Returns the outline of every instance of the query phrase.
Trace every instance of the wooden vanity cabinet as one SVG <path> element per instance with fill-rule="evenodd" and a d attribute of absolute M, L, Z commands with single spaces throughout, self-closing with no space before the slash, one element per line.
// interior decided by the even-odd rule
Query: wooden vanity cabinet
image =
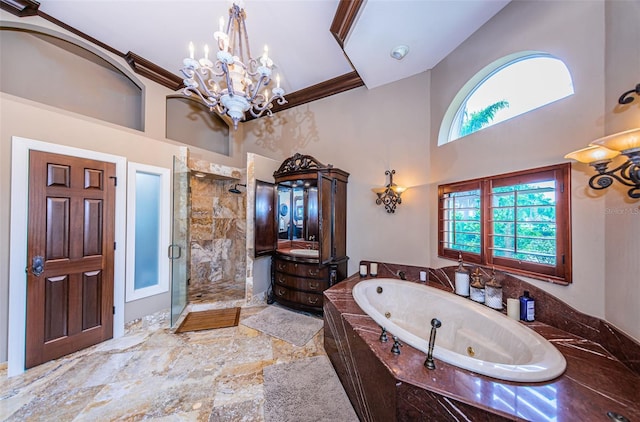
<path fill-rule="evenodd" d="M 271 276 L 271 286 L 268 299 L 269 303 L 277 302 L 285 306 L 300 310 L 322 313 L 323 291 L 347 277 L 346 232 L 346 210 L 348 173 L 329 165 L 325 165 L 308 155 L 296 154 L 286 160 L 274 174 L 274 182 L 256 181 L 255 256 L 272 255 Z M 300 256 L 300 249 L 307 251 L 317 250 L 317 256 Z"/>

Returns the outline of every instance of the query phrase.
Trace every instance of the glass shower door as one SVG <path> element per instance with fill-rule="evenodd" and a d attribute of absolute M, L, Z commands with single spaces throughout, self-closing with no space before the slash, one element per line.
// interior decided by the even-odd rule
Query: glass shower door
<path fill-rule="evenodd" d="M 180 315 L 187 305 L 187 295 L 189 272 L 189 262 L 190 248 L 188 247 L 190 206 L 189 189 L 190 170 L 182 160 L 174 156 L 173 169 L 173 200 L 172 205 L 173 211 L 172 242 L 168 253 L 171 260 L 171 327 L 175 325 Z"/>

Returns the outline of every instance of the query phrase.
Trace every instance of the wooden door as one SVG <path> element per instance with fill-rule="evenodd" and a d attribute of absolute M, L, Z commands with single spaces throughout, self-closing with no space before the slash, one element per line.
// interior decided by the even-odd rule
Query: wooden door
<path fill-rule="evenodd" d="M 255 201 L 254 230 L 254 253 L 256 257 L 271 254 L 276 250 L 278 237 L 276 218 L 277 198 L 277 191 L 275 185 L 272 183 L 256 180 Z"/>
<path fill-rule="evenodd" d="M 319 202 L 319 229 L 320 243 L 319 248 L 320 252 L 320 262 L 326 264 L 332 261 L 334 257 L 333 232 L 333 204 L 334 180 L 323 175 L 318 178 Z"/>
<path fill-rule="evenodd" d="M 334 199 L 334 226 L 333 230 L 334 242 L 334 259 L 340 259 L 346 257 L 346 241 L 347 219 L 347 182 L 335 178 Z"/>
<path fill-rule="evenodd" d="M 36 151 L 30 151 L 29 184 L 26 345 L 26 367 L 29 368 L 111 338 L 113 334 L 113 306 L 115 187 L 115 164 Z"/>

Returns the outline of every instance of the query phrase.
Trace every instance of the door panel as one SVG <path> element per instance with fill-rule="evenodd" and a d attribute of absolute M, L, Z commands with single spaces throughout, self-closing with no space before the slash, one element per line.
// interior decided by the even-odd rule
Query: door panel
<path fill-rule="evenodd" d="M 86 330 L 101 325 L 101 312 L 102 272 L 100 271 L 91 271 L 83 274 L 82 302 L 83 306 L 82 313 L 82 330 Z"/>
<path fill-rule="evenodd" d="M 69 258 L 69 230 L 70 198 L 47 198 L 47 204 L 46 208 L 47 212 L 46 232 L 46 256 L 47 260 Z"/>
<path fill-rule="evenodd" d="M 83 230 L 84 247 L 83 256 L 101 255 L 102 251 L 102 231 L 103 223 L 102 208 L 103 204 L 102 200 L 89 199 L 84 201 L 84 232 Z"/>
<path fill-rule="evenodd" d="M 277 249 L 278 227 L 276 221 L 277 197 L 275 185 L 272 183 L 256 180 L 255 196 L 254 235 L 254 253 L 256 257 L 271 254 Z"/>
<path fill-rule="evenodd" d="M 29 175 L 28 246 L 29 265 L 27 277 L 27 313 L 26 368 L 31 367 L 111 338 L 113 334 L 113 283 L 115 192 L 115 164 L 35 151 L 31 151 Z"/>
<path fill-rule="evenodd" d="M 331 262 L 333 258 L 333 192 L 334 188 L 332 179 L 324 176 L 318 177 L 319 200 L 320 216 L 319 227 L 321 243 L 320 252 L 320 261 L 324 264 Z"/>
<path fill-rule="evenodd" d="M 67 322 L 68 320 L 68 310 L 66 305 L 68 301 L 68 292 L 69 288 L 68 277 L 64 276 L 58 276 L 56 277 L 50 277 L 46 279 L 45 304 L 45 319 L 46 323 L 45 332 L 45 341 L 47 342 L 62 337 L 67 336 L 68 332 Z"/>

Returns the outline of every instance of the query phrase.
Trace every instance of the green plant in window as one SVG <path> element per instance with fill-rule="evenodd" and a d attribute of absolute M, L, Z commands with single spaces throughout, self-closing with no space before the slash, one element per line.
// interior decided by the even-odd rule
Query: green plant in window
<path fill-rule="evenodd" d="M 546 191 L 543 186 L 525 184 L 494 189 L 493 228 L 494 255 L 516 259 L 524 261 L 555 265 L 556 241 L 556 221 L 555 198 Z"/>
<path fill-rule="evenodd" d="M 477 131 L 490 124 L 494 118 L 496 113 L 501 110 L 509 107 L 509 102 L 505 100 L 501 100 L 478 111 L 474 111 L 469 114 L 465 108 L 462 124 L 460 131 L 460 136 L 462 137 Z"/>

